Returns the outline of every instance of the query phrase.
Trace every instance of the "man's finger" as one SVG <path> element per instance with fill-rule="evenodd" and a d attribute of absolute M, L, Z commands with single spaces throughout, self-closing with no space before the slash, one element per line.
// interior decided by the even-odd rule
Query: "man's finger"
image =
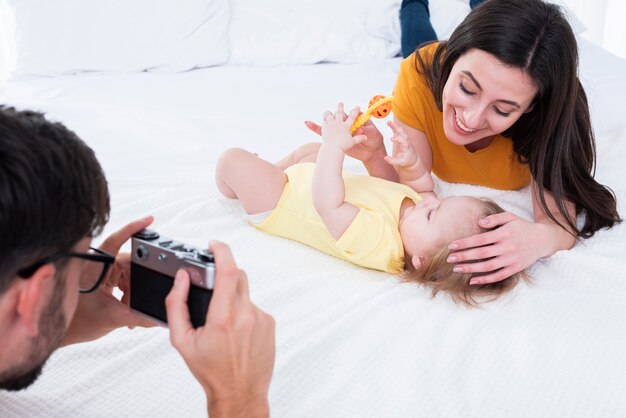
<path fill-rule="evenodd" d="M 152 216 L 148 216 L 142 219 L 134 221 L 126 225 L 112 234 L 101 244 L 100 249 L 112 254 L 116 254 L 124 243 L 133 235 L 149 226 L 153 222 L 154 218 Z"/>
<path fill-rule="evenodd" d="M 214 242 L 210 244 L 210 249 L 214 255 L 216 272 L 215 277 L 215 285 L 208 313 L 209 316 L 220 315 L 229 315 L 237 296 L 237 281 L 239 274 L 239 270 L 235 262 L 229 247 L 225 244 L 220 242 Z"/>
<path fill-rule="evenodd" d="M 241 306 L 250 303 L 249 288 L 249 282 L 248 284 L 247 276 L 243 270 L 239 270 L 239 274 L 237 278 L 237 296 L 238 302 Z"/>
<path fill-rule="evenodd" d="M 150 328 L 158 326 L 157 323 L 135 312 L 131 311 L 129 315 L 130 315 L 130 319 L 127 326 L 128 328 L 132 329 L 136 327 Z"/>
<path fill-rule="evenodd" d="M 109 271 L 106 279 L 103 285 L 107 287 L 120 287 L 124 285 L 124 281 L 128 276 L 130 272 L 130 253 L 121 253 L 116 255 L 115 262 L 113 268 Z"/>
<path fill-rule="evenodd" d="M 167 314 L 167 319 L 170 330 L 170 338 L 173 345 L 177 348 L 182 347 L 189 332 L 194 330 L 190 318 L 189 309 L 187 303 L 190 285 L 190 279 L 188 273 L 181 269 L 176 273 L 174 285 L 166 298 L 165 302 Z"/>

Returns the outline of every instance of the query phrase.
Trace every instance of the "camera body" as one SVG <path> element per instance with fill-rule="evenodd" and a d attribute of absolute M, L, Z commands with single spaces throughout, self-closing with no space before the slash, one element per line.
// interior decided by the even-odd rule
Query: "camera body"
<path fill-rule="evenodd" d="M 152 230 L 146 229 L 132 236 L 130 292 L 130 307 L 135 310 L 156 320 L 163 325 L 167 325 L 167 317 L 165 305 L 165 299 L 173 286 L 175 274 L 180 268 L 187 271 L 191 280 L 189 295 L 187 300 L 191 321 L 195 328 L 204 325 L 209 304 L 213 291 L 215 275 L 215 265 L 213 255 L 209 250 L 200 250 L 191 246 L 163 236 Z"/>

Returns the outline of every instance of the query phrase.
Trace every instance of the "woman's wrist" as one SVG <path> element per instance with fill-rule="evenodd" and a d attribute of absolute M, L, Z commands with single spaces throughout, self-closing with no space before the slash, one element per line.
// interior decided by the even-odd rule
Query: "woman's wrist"
<path fill-rule="evenodd" d="M 375 153 L 374 156 L 366 161 L 362 161 L 367 171 L 370 176 L 376 177 L 398 182 L 398 174 L 394 168 L 384 158 L 388 155 L 383 147 L 379 152 Z"/>
<path fill-rule="evenodd" d="M 535 222 L 533 226 L 535 233 L 535 241 L 536 247 L 539 251 L 539 258 L 543 258 L 548 257 L 560 250 L 568 250 L 572 248 L 576 240 L 577 239 L 565 230 L 552 222 Z"/>

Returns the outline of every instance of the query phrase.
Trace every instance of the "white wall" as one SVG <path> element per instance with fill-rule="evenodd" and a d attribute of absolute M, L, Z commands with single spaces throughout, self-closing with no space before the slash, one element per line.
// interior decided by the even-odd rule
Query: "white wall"
<path fill-rule="evenodd" d="M 16 62 L 14 35 L 14 23 L 12 13 L 10 7 L 6 4 L 5 0 L 0 0 L 0 85 L 2 85 L 14 67 Z"/>
<path fill-rule="evenodd" d="M 551 0 L 557 3 L 565 4 L 587 28 L 582 37 L 603 47 L 616 55 L 626 59 L 626 0 Z M 13 34 L 14 30 L 11 10 L 5 0 L 0 0 L 0 86 L 15 66 L 15 55 Z"/>
<path fill-rule="evenodd" d="M 626 0 L 560 0 L 565 4 L 573 11 L 581 22 L 587 27 L 587 31 L 580 36 L 603 47 L 616 55 L 626 59 Z"/>

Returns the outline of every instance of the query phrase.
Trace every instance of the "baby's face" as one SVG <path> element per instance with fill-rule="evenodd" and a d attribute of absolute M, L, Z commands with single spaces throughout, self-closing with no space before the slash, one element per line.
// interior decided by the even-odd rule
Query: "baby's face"
<path fill-rule="evenodd" d="M 453 241 L 464 236 L 469 236 L 473 232 L 478 230 L 477 222 L 480 215 L 483 203 L 477 198 L 466 196 L 453 196 L 441 200 L 431 197 L 423 199 L 414 206 L 406 209 L 400 222 L 400 232 L 406 253 L 411 256 L 417 255 L 426 257 L 431 256 L 439 249 L 448 245 Z"/>

